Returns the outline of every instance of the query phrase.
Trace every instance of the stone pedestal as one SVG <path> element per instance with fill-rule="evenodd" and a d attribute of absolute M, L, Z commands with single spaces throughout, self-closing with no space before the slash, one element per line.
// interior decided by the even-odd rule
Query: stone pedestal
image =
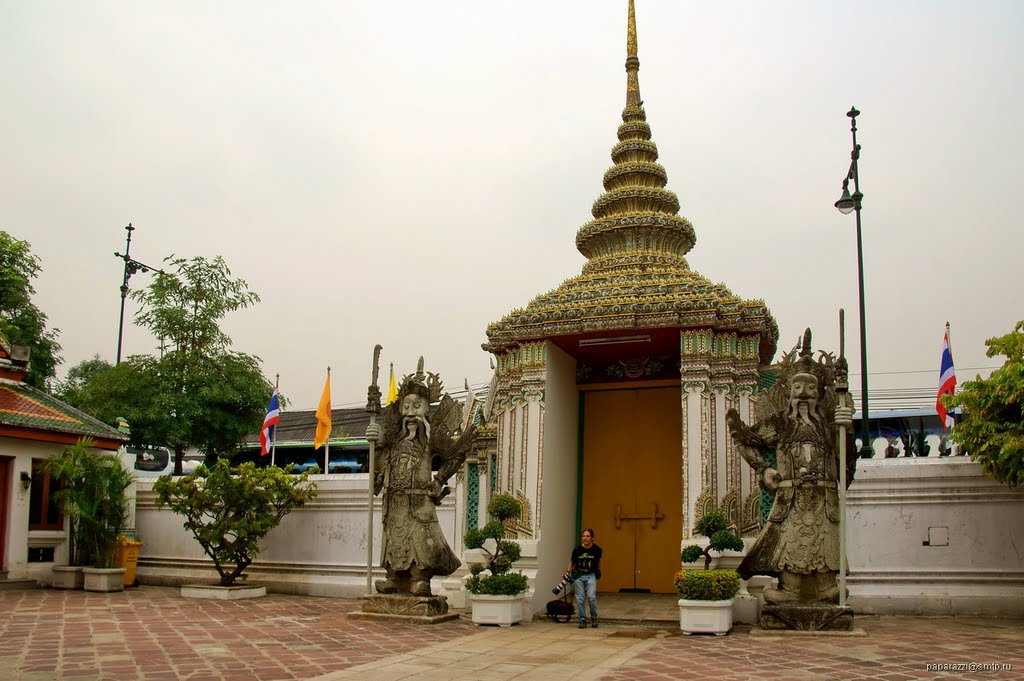
<path fill-rule="evenodd" d="M 222 600 L 239 600 L 265 597 L 267 594 L 266 587 L 247 584 L 240 584 L 229 586 L 202 584 L 183 584 L 180 589 L 180 595 L 184 598 Z"/>
<path fill-rule="evenodd" d="M 349 614 L 352 619 L 370 619 L 418 624 L 432 624 L 459 619 L 459 613 L 448 613 L 447 598 L 439 596 L 420 597 L 416 596 L 375 594 L 361 597 L 361 611 Z"/>
<path fill-rule="evenodd" d="M 761 608 L 760 627 L 765 630 L 826 631 L 853 631 L 853 613 L 852 608 L 822 603 L 796 603 L 788 604 L 765 605 Z"/>

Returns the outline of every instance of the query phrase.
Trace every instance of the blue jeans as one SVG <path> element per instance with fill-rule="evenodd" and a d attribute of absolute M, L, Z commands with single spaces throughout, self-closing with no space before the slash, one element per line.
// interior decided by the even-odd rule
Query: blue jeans
<path fill-rule="evenodd" d="M 577 607 L 577 616 L 580 621 L 586 621 L 586 615 L 584 597 L 589 603 L 592 620 L 598 620 L 598 612 L 596 595 L 597 579 L 596 574 L 583 574 L 574 581 L 574 591 Z"/>

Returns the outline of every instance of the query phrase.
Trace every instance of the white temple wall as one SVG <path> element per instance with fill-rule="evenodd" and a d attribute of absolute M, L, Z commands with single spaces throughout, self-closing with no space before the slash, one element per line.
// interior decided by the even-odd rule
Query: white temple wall
<path fill-rule="evenodd" d="M 53 565 L 68 565 L 69 551 L 65 520 L 59 529 L 38 530 L 29 528 L 31 490 L 25 487 L 21 478 L 23 474 L 30 477 L 36 474 L 33 468 L 33 460 L 44 460 L 62 453 L 68 445 L 0 436 L 0 455 L 9 459 L 9 477 L 7 481 L 7 508 L 0 511 L 6 514 L 6 536 L 0 536 L 0 540 L 5 542 L 3 549 L 4 562 L 0 566 L 9 580 L 33 579 L 45 584 L 50 583 Z M 29 549 L 43 549 L 54 548 L 53 561 L 28 562 Z M 108 455 L 116 452 L 94 448 L 93 452 L 98 455 Z M 134 492 L 131 487 L 127 491 L 130 500 Z"/>
<path fill-rule="evenodd" d="M 702 426 L 702 389 L 698 386 L 686 386 L 682 396 L 683 436 L 682 449 L 684 458 L 683 475 L 683 509 L 682 540 L 690 538 L 692 527 L 696 519 L 695 508 L 705 484 L 706 471 L 702 464 L 703 455 L 701 434 Z"/>
<path fill-rule="evenodd" d="M 726 438 L 727 430 L 725 422 L 727 388 L 720 387 L 715 389 L 713 394 L 714 408 L 714 421 L 713 436 L 715 444 L 715 475 L 716 491 L 715 498 L 716 504 L 720 504 L 724 494 L 729 488 L 729 464 L 727 455 Z"/>
<path fill-rule="evenodd" d="M 538 500 L 536 504 L 537 568 L 532 606 L 535 612 L 543 609 L 550 596 L 550 590 L 558 581 L 576 544 L 575 536 L 577 492 L 579 432 L 579 395 L 576 385 L 576 361 L 553 344 L 547 343 L 547 374 L 545 398 L 541 412 L 542 421 L 538 433 L 542 439 L 542 455 L 539 459 Z"/>
<path fill-rule="evenodd" d="M 981 465 L 960 457 L 948 458 L 875 459 L 858 461 L 856 476 L 847 496 L 850 603 L 858 613 L 947 614 L 969 614 L 1024 617 L 1024 491 L 998 483 L 983 475 Z"/>
<path fill-rule="evenodd" d="M 6 536 L 0 536 L 0 541 L 6 541 L 3 553 L 5 562 L 0 568 L 7 570 L 7 579 L 46 579 L 53 564 L 67 564 L 68 558 L 67 538 L 65 530 L 29 530 L 29 520 L 31 492 L 22 485 L 21 478 L 22 474 L 33 476 L 33 459 L 44 460 L 61 453 L 67 446 L 18 438 L 2 437 L 0 441 L 0 454 L 10 458 L 7 492 L 8 508 L 0 510 L 7 515 Z M 29 547 L 54 547 L 54 562 L 28 563 L 28 551 Z"/>
<path fill-rule="evenodd" d="M 961 458 L 861 460 L 848 496 L 847 521 L 850 603 L 861 614 L 964 614 L 1024 617 L 1024 490 L 996 483 L 982 474 L 980 465 Z M 366 475 L 316 476 L 319 496 L 289 516 L 264 540 L 262 554 L 247 571 L 252 581 L 264 583 L 274 592 L 356 598 L 365 592 L 367 505 Z M 551 350 L 546 400 L 540 473 L 545 492 L 536 508 L 542 530 L 536 540 L 524 541 L 524 569 L 535 581 L 533 610 L 541 610 L 550 586 L 557 582 L 575 540 L 577 445 L 578 402 L 571 359 Z M 212 564 L 175 513 L 156 507 L 151 478 L 138 480 L 137 529 L 142 546 L 138 573 L 142 583 L 171 585 L 217 579 Z M 448 496 L 437 510 L 446 537 L 456 551 L 456 503 Z M 375 499 L 374 566 L 379 562 L 380 498 Z M 384 574 L 375 567 L 374 580 Z M 565 418 L 550 419 L 551 412 Z"/>
<path fill-rule="evenodd" d="M 366 474 L 310 476 L 317 483 L 318 495 L 303 507 L 292 512 L 262 541 L 259 558 L 245 571 L 251 581 L 263 584 L 274 592 L 340 597 L 357 597 L 366 593 L 366 570 L 368 479 Z M 138 574 L 140 582 L 146 584 L 179 585 L 186 582 L 215 581 L 218 576 L 211 560 L 207 558 L 191 533 L 182 527 L 182 517 L 165 508 L 157 508 L 152 478 L 138 479 L 136 519 L 137 538 L 144 543 L 140 551 Z M 446 498 L 436 510 L 445 538 L 457 553 L 461 552 L 461 540 L 457 541 L 456 502 L 460 489 Z M 378 567 L 382 527 L 380 497 L 374 498 L 373 579 L 383 578 L 384 570 Z M 440 586 L 439 577 L 432 586 L 436 593 Z"/>
<path fill-rule="evenodd" d="M 531 507 L 534 538 L 539 534 L 539 507 L 541 498 L 540 479 L 540 463 L 542 448 L 540 428 L 541 419 L 545 408 L 543 402 L 539 399 L 532 399 L 524 407 L 523 447 L 525 454 L 525 463 L 521 480 L 522 484 L 521 490 L 524 495 L 533 500 Z"/>

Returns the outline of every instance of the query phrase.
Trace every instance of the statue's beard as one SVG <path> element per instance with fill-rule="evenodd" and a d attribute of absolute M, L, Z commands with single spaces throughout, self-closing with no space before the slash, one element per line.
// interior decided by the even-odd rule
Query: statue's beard
<path fill-rule="evenodd" d="M 418 441 L 425 441 L 429 440 L 430 430 L 429 422 L 423 416 L 416 415 L 412 416 L 404 416 L 402 422 L 402 426 L 404 435 L 403 439 L 408 440 L 414 439 Z"/>
<path fill-rule="evenodd" d="M 791 408 L 791 416 L 795 418 L 800 418 L 807 422 L 820 420 L 817 411 L 817 400 L 797 399 L 793 404 Z"/>

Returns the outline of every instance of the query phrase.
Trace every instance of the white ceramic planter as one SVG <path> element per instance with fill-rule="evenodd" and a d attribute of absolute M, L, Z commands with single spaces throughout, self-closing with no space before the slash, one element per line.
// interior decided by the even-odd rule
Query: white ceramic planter
<path fill-rule="evenodd" d="M 481 595 L 469 594 L 472 605 L 472 622 L 478 625 L 489 624 L 507 627 L 521 621 L 525 602 L 525 594 L 510 596 L 488 595 Z"/>
<path fill-rule="evenodd" d="M 724 635 L 731 629 L 733 620 L 732 613 L 734 599 L 715 601 L 709 601 L 681 599 L 678 601 L 680 616 L 680 628 L 683 633 L 688 635 L 694 633 L 712 633 L 718 635 Z"/>
<path fill-rule="evenodd" d="M 100 568 L 86 567 L 82 569 L 84 576 L 84 588 L 86 591 L 99 592 L 110 592 L 123 591 L 124 587 L 123 579 L 124 581 L 125 568 Z"/>
<path fill-rule="evenodd" d="M 84 585 L 84 579 L 83 568 L 79 566 L 72 566 L 56 565 L 51 568 L 52 572 L 51 584 L 54 589 L 82 589 Z"/>

